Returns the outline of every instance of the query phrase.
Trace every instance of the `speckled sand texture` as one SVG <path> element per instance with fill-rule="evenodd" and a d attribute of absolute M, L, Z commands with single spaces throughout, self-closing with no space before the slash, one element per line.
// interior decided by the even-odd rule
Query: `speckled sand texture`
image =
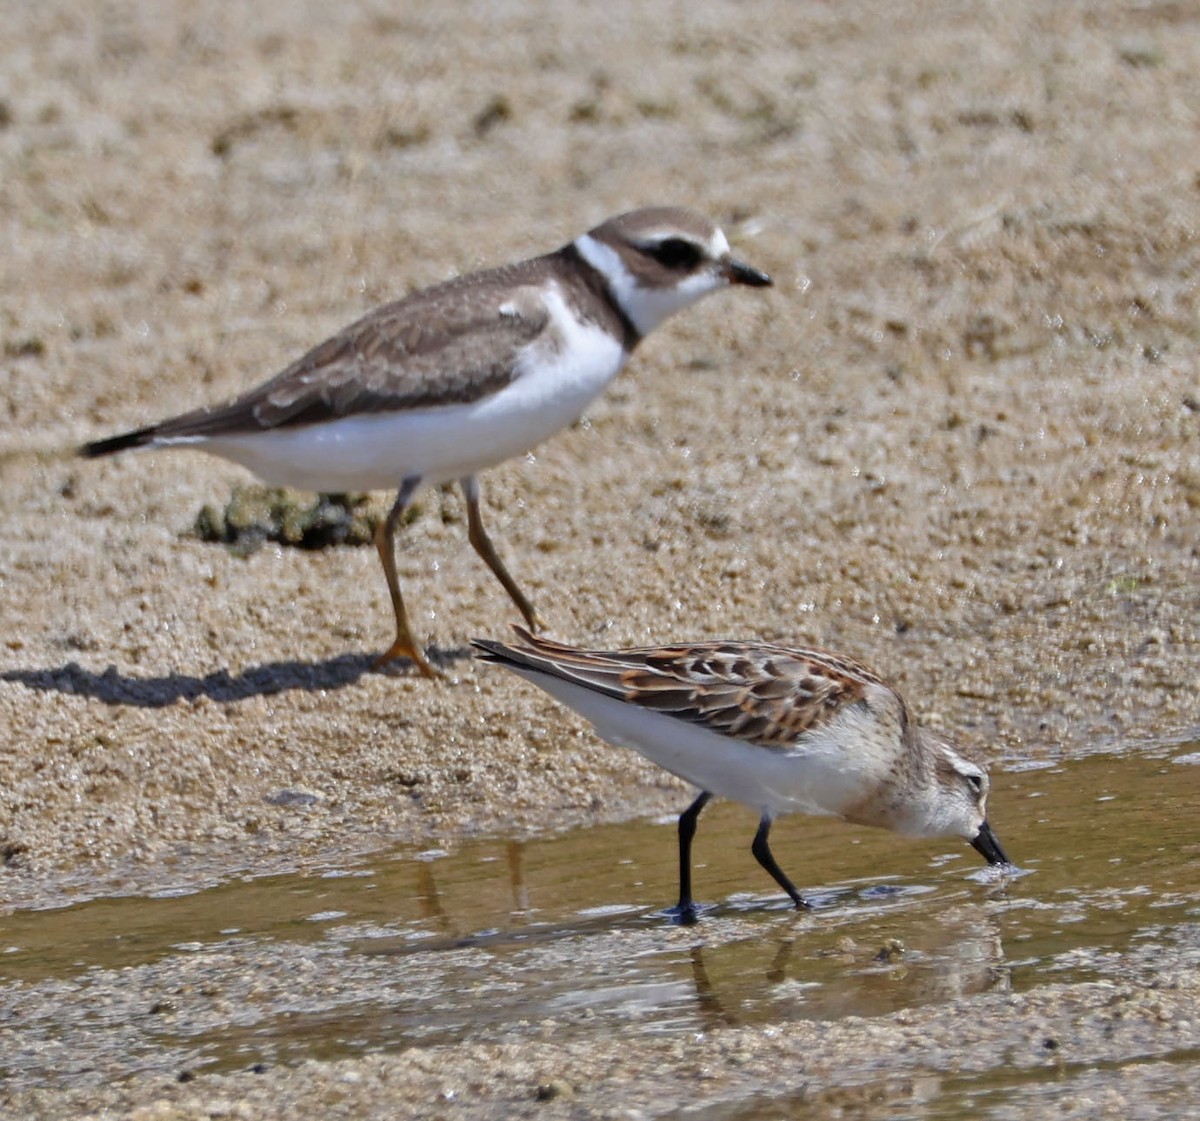
<path fill-rule="evenodd" d="M 0 518 L 0 900 L 17 907 L 195 877 L 289 865 L 400 839 L 536 830 L 678 807 L 680 787 L 650 767 L 603 746 L 539 694 L 465 656 L 470 637 L 505 633 L 512 605 L 468 545 L 458 496 L 427 494 L 398 551 L 413 622 L 450 668 L 445 683 L 369 669 L 392 635 L 385 587 L 372 549 L 262 550 L 244 560 L 186 535 L 202 505 L 225 502 L 240 470 L 188 452 L 76 461 L 73 445 L 237 393 L 378 302 L 458 272 L 554 248 L 611 213 L 644 203 L 683 202 L 719 218 L 740 256 L 775 275 L 774 290 L 722 293 L 657 332 L 580 425 L 483 478 L 487 519 L 511 569 L 562 638 L 601 645 L 732 635 L 817 642 L 860 655 L 898 682 L 923 716 L 992 758 L 1076 753 L 1200 727 L 1200 377 L 1198 373 L 1200 11 L 1186 4 L 727 3 L 602 5 L 118 2 L 4 5 L 5 61 L 0 70 Z M 244 1116 L 341 1117 L 318 1093 Z M 299 787 L 321 798 L 302 816 L 266 799 Z M 577 1100 L 569 1116 L 622 1116 L 608 1097 Z M 207 1115 L 147 1106 L 141 1118 Z M 800 1027 L 778 1047 L 808 1049 Z"/>

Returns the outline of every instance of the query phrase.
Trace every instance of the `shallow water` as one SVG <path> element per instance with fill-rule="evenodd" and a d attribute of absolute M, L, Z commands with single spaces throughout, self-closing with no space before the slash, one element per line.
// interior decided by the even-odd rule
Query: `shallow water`
<path fill-rule="evenodd" d="M 1156 947 L 1194 937 L 1200 914 L 1199 746 L 1194 744 L 995 773 L 989 819 L 1022 874 L 999 877 L 961 842 L 914 842 L 821 819 L 784 818 L 772 833 L 776 856 L 815 908 L 796 914 L 749 854 L 755 815 L 720 803 L 705 811 L 695 845 L 697 897 L 711 902 L 696 927 L 675 927 L 663 913 L 677 887 L 674 819 L 593 828 L 521 843 L 491 838 L 444 850 L 398 850 L 349 867 L 231 882 L 192 894 L 108 899 L 0 918 L 0 1074 L 11 1086 L 86 1084 L 135 1072 L 231 1069 L 455 1041 L 552 1035 L 558 1041 L 616 1030 L 650 1033 L 697 1032 L 719 1027 L 878 1014 L 981 991 L 1023 990 L 1051 982 L 1110 976 L 1118 952 L 1123 976 L 1153 976 Z M 984 1116 L 1015 1087 L 989 1087 L 996 1073 L 941 1086 L 937 1116 Z M 744 1102 L 712 1117 L 755 1118 L 758 1104 Z M 1007 1072 L 1035 1097 L 1037 1072 Z"/>
<path fill-rule="evenodd" d="M 835 1088 L 783 1096 L 764 1094 L 746 1100 L 687 1111 L 688 1121 L 778 1121 L 780 1117 L 849 1116 L 862 1120 L 880 1118 L 889 1121 L 965 1121 L 1027 1117 L 1041 1111 L 1052 1117 L 1065 1102 L 1077 1103 L 1115 1089 L 1127 1095 L 1135 1088 L 1143 1111 L 1135 1116 L 1191 1116 L 1194 1112 L 1194 1085 L 1200 1069 L 1200 1053 L 1191 1050 L 1160 1058 L 1114 1063 L 1079 1063 L 1017 1069 L 998 1068 L 983 1074 L 949 1075 L 930 1072 L 914 1076 L 850 1080 Z"/>

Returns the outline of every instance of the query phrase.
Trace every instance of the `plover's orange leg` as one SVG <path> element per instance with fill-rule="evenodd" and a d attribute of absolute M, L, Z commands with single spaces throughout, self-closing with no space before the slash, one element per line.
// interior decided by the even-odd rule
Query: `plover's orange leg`
<path fill-rule="evenodd" d="M 376 668 L 398 657 L 408 657 L 425 677 L 435 677 L 439 674 L 428 662 L 413 636 L 400 590 L 396 569 L 394 542 L 395 532 L 420 482 L 419 476 L 405 479 L 386 519 L 376 526 L 374 540 L 384 571 L 390 595 L 396 623 L 396 638 L 387 651 L 373 663 Z"/>
<path fill-rule="evenodd" d="M 460 480 L 467 506 L 469 539 L 476 552 L 485 562 L 501 583 L 521 613 L 529 627 L 535 631 L 544 629 L 544 625 L 537 612 L 511 576 L 494 547 L 483 525 L 480 513 L 480 493 L 476 476 L 466 476 Z"/>

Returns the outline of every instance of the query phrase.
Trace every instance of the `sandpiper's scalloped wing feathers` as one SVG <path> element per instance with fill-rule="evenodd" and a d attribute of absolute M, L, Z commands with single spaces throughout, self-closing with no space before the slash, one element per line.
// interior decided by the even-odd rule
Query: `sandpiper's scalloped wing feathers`
<path fill-rule="evenodd" d="M 474 644 L 491 660 L 557 677 L 641 707 L 651 709 L 763 746 L 782 747 L 833 718 L 842 708 L 863 699 L 870 686 L 888 686 L 858 662 L 822 651 L 742 642 L 713 642 L 609 651 L 581 650 L 514 627 L 521 641 L 513 644 L 478 639 Z"/>

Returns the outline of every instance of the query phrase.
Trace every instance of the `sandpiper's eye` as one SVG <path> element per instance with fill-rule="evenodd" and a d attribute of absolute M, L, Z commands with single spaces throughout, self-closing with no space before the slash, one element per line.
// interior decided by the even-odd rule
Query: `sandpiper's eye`
<path fill-rule="evenodd" d="M 693 268 L 702 260 L 702 253 L 694 244 L 679 238 L 669 238 L 648 249 L 649 255 L 666 268 L 685 270 Z"/>

